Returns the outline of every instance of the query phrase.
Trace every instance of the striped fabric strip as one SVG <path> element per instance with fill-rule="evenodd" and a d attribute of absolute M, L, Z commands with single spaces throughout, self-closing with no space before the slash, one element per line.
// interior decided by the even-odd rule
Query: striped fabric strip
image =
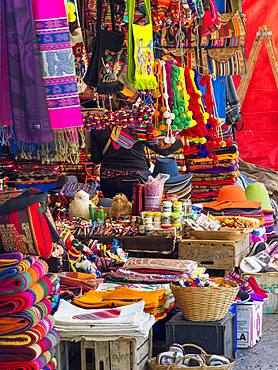
<path fill-rule="evenodd" d="M 122 310 L 116 309 L 110 309 L 112 310 L 108 310 L 91 313 L 86 314 L 76 315 L 72 317 L 73 319 L 86 320 L 101 320 L 105 319 L 116 318 L 120 315 L 121 311 Z"/>
<path fill-rule="evenodd" d="M 45 367 L 44 366 L 42 370 L 54 370 L 57 366 L 57 362 L 56 358 L 53 358 Z"/>
<path fill-rule="evenodd" d="M 28 256 L 17 264 L 13 266 L 2 268 L 0 268 L 0 280 L 20 273 L 26 272 L 39 258 L 38 256 Z"/>

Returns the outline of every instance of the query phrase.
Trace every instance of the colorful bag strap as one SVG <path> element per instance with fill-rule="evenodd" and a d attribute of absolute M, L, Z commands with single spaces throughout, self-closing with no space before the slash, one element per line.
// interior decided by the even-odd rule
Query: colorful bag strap
<path fill-rule="evenodd" d="M 135 1 L 136 0 L 127 0 L 128 23 L 128 45 L 127 49 L 128 55 L 128 64 L 127 68 L 126 77 L 127 81 L 132 83 L 134 82 L 135 68 L 135 64 L 133 58 L 129 57 L 133 54 L 133 33 L 132 26 L 134 17 Z M 152 24 L 151 11 L 150 4 L 150 0 L 144 0 L 146 13 L 146 16 L 148 24 Z"/>
<path fill-rule="evenodd" d="M 46 192 L 42 192 L 34 190 L 26 190 L 20 195 L 16 197 L 12 198 L 8 200 L 2 205 L 0 207 L 0 214 L 4 214 L 10 212 L 19 210 L 27 207 L 36 203 L 46 204 L 45 203 L 48 197 L 48 195 Z"/>
<path fill-rule="evenodd" d="M 101 29 L 102 12 L 102 8 L 103 0 L 97 0 L 97 31 Z M 116 31 L 115 24 L 115 7 L 114 0 L 109 0 L 110 5 L 111 17 L 112 30 L 115 31 Z"/>

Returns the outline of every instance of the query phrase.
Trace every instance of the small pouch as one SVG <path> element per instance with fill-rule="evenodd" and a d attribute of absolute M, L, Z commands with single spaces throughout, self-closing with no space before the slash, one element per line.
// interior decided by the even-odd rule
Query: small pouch
<path fill-rule="evenodd" d="M 208 69 L 212 75 L 220 76 L 237 75 L 242 75 L 246 74 L 246 61 L 243 49 L 242 47 L 233 47 L 229 48 L 225 48 L 207 49 L 208 50 L 202 49 L 201 51 L 202 61 L 202 65 L 205 70 L 206 74 Z"/>

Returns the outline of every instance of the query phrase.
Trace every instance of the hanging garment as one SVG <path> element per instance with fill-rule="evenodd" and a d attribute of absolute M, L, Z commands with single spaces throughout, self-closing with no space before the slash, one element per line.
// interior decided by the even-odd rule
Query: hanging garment
<path fill-rule="evenodd" d="M 2 33 L 1 50 L 7 48 L 8 71 L 9 81 L 5 77 L 2 81 L 2 72 L 6 74 L 5 61 L 3 58 L 3 70 L 1 73 L 1 91 L 3 83 L 5 91 L 10 90 L 11 107 L 13 123 L 14 136 L 22 151 L 32 151 L 31 147 L 35 144 L 36 149 L 40 150 L 40 144 L 53 141 L 53 134 L 51 130 L 49 115 L 47 107 L 45 91 L 43 81 L 39 51 L 35 29 L 31 0 L 12 0 L 8 1 L 4 1 L 5 8 L 4 8 L 6 31 Z M 6 114 L 6 120 L 10 121 L 9 105 L 3 109 Z M 4 100 L 9 104 L 8 97 L 8 93 Z"/>
<path fill-rule="evenodd" d="M 66 10 L 64 0 L 32 0 L 35 24 L 41 60 L 41 68 L 43 72 L 43 79 L 46 93 L 46 97 L 51 127 L 54 132 L 54 141 L 56 145 L 56 160 L 63 160 L 71 154 L 75 154 L 79 151 L 78 134 L 82 132 L 76 128 L 83 126 L 76 76 L 69 29 Z"/>

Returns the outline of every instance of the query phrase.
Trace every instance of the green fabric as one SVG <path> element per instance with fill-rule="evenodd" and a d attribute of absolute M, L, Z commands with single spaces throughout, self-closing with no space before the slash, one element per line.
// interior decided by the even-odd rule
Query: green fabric
<path fill-rule="evenodd" d="M 271 205 L 268 193 L 266 188 L 263 184 L 259 183 L 252 183 L 246 187 L 245 192 L 247 199 L 251 201 L 257 201 L 262 203 L 261 206 L 262 210 L 266 210 L 273 211 L 273 209 Z"/>
<path fill-rule="evenodd" d="M 126 77 L 128 82 L 133 83 L 134 88 L 143 90 L 146 89 L 155 89 L 157 86 L 157 82 L 152 70 L 154 60 L 153 49 L 153 34 L 150 5 L 150 0 L 145 0 L 146 17 L 148 24 L 145 26 L 141 26 L 133 24 L 135 0 L 127 0 L 128 24 L 129 22 L 128 33 L 128 60 Z"/>

